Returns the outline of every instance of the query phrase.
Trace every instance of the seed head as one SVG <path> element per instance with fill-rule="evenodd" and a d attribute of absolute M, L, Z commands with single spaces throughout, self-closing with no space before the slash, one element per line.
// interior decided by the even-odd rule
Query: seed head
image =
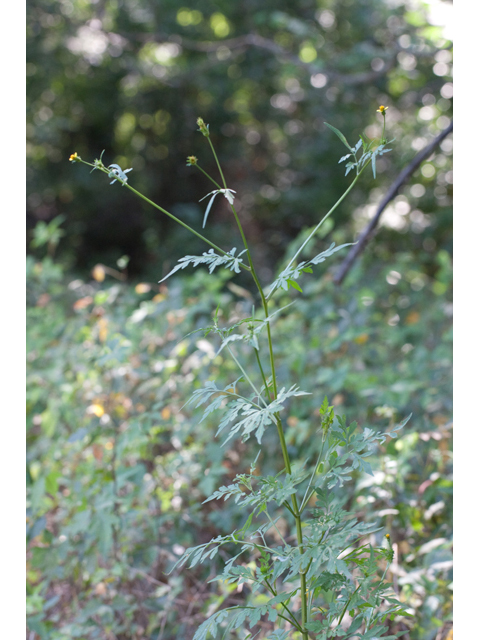
<path fill-rule="evenodd" d="M 199 128 L 198 130 L 206 137 L 209 137 L 209 125 L 205 124 L 203 119 L 199 117 L 197 120 L 197 124 Z"/>

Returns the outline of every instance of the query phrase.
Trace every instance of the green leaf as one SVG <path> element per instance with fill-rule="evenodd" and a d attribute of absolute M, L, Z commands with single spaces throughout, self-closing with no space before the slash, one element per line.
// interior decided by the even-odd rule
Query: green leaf
<path fill-rule="evenodd" d="M 302 291 L 296 281 L 302 273 L 313 273 L 310 265 L 316 265 L 322 263 L 328 257 L 347 246 L 351 246 L 352 243 L 347 243 L 336 247 L 334 241 L 328 249 L 319 254 L 309 261 L 302 261 L 296 266 L 291 266 L 284 269 L 270 287 L 270 292 L 280 288 L 286 291 L 291 286 L 301 291 Z M 296 287 L 293 283 L 294 281 L 297 286 Z"/>
<path fill-rule="evenodd" d="M 332 130 L 339 138 L 346 147 L 352 152 L 353 150 L 351 146 L 348 143 L 344 135 L 337 129 L 331 125 L 325 122 L 323 123 Z"/>
<path fill-rule="evenodd" d="M 235 257 L 236 250 L 235 246 L 230 252 L 222 256 L 216 254 L 213 249 L 203 253 L 202 256 L 195 256 L 189 255 L 185 256 L 178 261 L 179 263 L 163 278 L 159 282 L 161 283 L 180 269 L 184 269 L 191 264 L 195 267 L 201 264 L 207 264 L 210 275 L 217 266 L 222 266 L 236 273 L 240 273 L 241 270 L 240 265 L 243 261 L 240 257 L 247 250 L 244 250 Z"/>
<path fill-rule="evenodd" d="M 288 279 L 287 282 L 291 287 L 299 291 L 299 292 L 303 292 L 303 291 L 299 284 L 293 280 L 292 279 Z"/>

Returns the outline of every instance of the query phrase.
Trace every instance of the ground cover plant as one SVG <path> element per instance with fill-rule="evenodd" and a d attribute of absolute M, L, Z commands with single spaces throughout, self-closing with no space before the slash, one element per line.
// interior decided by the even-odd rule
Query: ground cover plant
<path fill-rule="evenodd" d="M 247 586 L 240 593 L 209 581 L 209 566 L 165 575 L 183 549 L 242 525 L 248 515 L 232 502 L 200 504 L 221 484 L 228 484 L 245 469 L 240 458 L 255 459 L 252 440 L 223 448 L 214 439 L 214 413 L 201 424 L 191 407 L 181 408 L 194 383 L 200 387 L 214 371 L 218 386 L 226 386 L 235 369 L 197 334 L 184 336 L 209 322 L 211 309 L 220 305 L 229 319 L 252 309 L 248 292 L 230 288 L 231 271 L 213 280 L 200 270 L 159 287 L 153 283 L 125 284 L 97 268 L 90 282 L 69 274 L 59 262 L 39 256 L 28 259 L 28 521 L 28 624 L 31 638 L 159 638 L 191 638 L 209 611 L 241 602 Z M 446 252 L 439 252 L 435 278 L 409 253 L 400 254 L 387 264 L 370 252 L 341 289 L 334 287 L 330 275 L 308 280 L 293 313 L 276 319 L 277 353 L 294 378 L 329 391 L 336 410 L 376 430 L 412 410 L 414 416 L 397 438 L 372 454 L 373 477 L 357 474 L 342 489 L 349 505 L 358 508 L 361 521 L 377 521 L 386 527 L 371 538 L 382 542 L 384 531 L 390 531 L 396 556 L 388 574 L 400 599 L 408 605 L 415 617 L 404 620 L 412 640 L 446 638 L 451 624 L 451 563 L 450 362 L 451 340 L 450 306 L 451 266 Z M 305 395 L 288 417 L 287 446 L 299 458 L 311 458 L 319 406 Z M 264 458 L 256 463 L 266 473 L 279 471 L 273 432 L 265 432 Z M 254 354 L 241 350 L 246 362 Z"/>
<path fill-rule="evenodd" d="M 210 273 L 218 266 L 224 266 L 237 273 L 244 269 L 250 272 L 257 287 L 263 309 L 263 319 L 254 313 L 230 325 L 222 326 L 218 306 L 213 324 L 201 330 L 207 335 L 213 331 L 221 337 L 219 353 L 227 349 L 241 375 L 221 389 L 212 381 L 194 392 L 192 400 L 197 407 L 205 403 L 204 419 L 223 405 L 228 411 L 218 427 L 218 434 L 231 423 L 227 441 L 240 432 L 244 443 L 254 434 L 260 446 L 267 427 L 276 425 L 285 468 L 274 475 L 260 476 L 257 470 L 258 452 L 248 474 L 237 474 L 233 483 L 214 492 L 206 501 L 235 497 L 235 503 L 250 508 L 248 518 L 240 528 L 225 536 L 218 536 L 206 543 L 187 550 L 176 564 L 195 564 L 216 556 L 221 547 L 237 547 L 236 554 L 229 558 L 217 579 L 238 589 L 247 583 L 253 594 L 246 604 L 219 610 L 198 628 L 194 638 L 205 638 L 221 626 L 224 633 L 244 626 L 245 621 L 253 628 L 266 615 L 270 622 L 283 621 L 269 637 L 275 638 L 298 637 L 390 637 L 386 621 L 407 612 L 383 581 L 394 556 L 389 533 L 385 547 L 371 545 L 364 538 L 375 531 L 375 526 L 357 522 L 352 513 L 342 508 L 346 500 L 335 494 L 337 485 L 341 488 L 356 470 L 372 473 L 367 457 L 373 452 L 376 440 L 382 443 L 404 426 L 408 418 L 387 433 L 378 433 L 366 427 L 359 435 L 356 422 L 348 424 L 345 416 L 336 415 L 326 396 L 318 409 L 319 413 L 314 464 L 308 469 L 305 461 L 292 465 L 280 413 L 293 397 L 308 395 L 296 385 L 278 388 L 271 328 L 277 314 L 285 313 L 286 307 L 269 310 L 269 304 L 277 291 L 302 290 L 297 280 L 338 250 L 334 243 L 326 250 L 307 260 L 297 261 L 310 241 L 352 188 L 368 165 L 376 172 L 376 158 L 387 152 L 385 133 L 385 107 L 380 106 L 384 127 L 380 141 L 369 141 L 363 135 L 353 148 L 338 130 L 328 125 L 350 152 L 339 161 L 346 162 L 346 174 L 355 169 L 355 177 L 343 196 L 305 238 L 286 266 L 266 291 L 261 286 L 250 255 L 248 244 L 234 206 L 235 191 L 228 189 L 211 142 L 208 126 L 199 118 L 199 129 L 207 139 L 215 157 L 222 181 L 222 186 L 206 174 L 216 186 L 205 212 L 204 227 L 215 197 L 221 194 L 228 200 L 244 243 L 244 250 L 237 254 L 235 247 L 227 253 L 177 218 L 179 223 L 207 242 L 212 248 L 201 256 L 186 256 L 164 279 L 189 265 L 208 264 Z M 233 342 L 245 342 L 253 348 L 260 378 L 257 386 L 233 351 Z M 101 156 L 91 166 L 146 199 L 128 184 L 127 171 L 114 164 L 105 167 Z M 294 544 L 288 543 L 277 524 L 286 508 L 295 524 Z M 264 342 L 270 367 L 268 375 L 262 362 L 262 332 L 267 333 Z M 270 541 L 272 529 L 283 544 L 273 547 Z M 249 384 L 254 394 L 247 396 L 238 387 Z M 193 155 L 187 161 L 204 172 Z M 279 513 L 271 517 L 268 510 L 270 502 Z M 381 560 L 384 565 L 381 579 L 377 574 Z M 85 162 L 74 153 L 70 159 L 76 162 Z M 153 205 L 171 217 L 176 217 L 157 205 Z M 266 523 L 258 523 L 259 516 L 266 517 Z M 245 562 L 245 555 L 253 557 L 251 563 Z"/>

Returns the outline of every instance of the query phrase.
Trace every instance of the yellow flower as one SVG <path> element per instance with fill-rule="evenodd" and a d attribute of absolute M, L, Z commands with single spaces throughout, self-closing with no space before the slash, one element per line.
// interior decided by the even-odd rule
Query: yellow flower
<path fill-rule="evenodd" d="M 75 153 L 70 155 L 69 161 L 75 162 L 76 161 L 81 160 L 81 159 L 78 155 L 76 151 Z"/>
<path fill-rule="evenodd" d="M 388 108 L 388 106 L 385 106 L 381 105 L 377 111 L 383 115 L 385 115 L 385 112 Z"/>

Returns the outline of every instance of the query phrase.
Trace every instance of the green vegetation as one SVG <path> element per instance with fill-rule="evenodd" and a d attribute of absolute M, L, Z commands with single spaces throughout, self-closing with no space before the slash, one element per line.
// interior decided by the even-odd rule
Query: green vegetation
<path fill-rule="evenodd" d="M 411 640 L 452 640 L 451 429 L 451 141 L 447 138 L 402 187 L 382 217 L 380 230 L 339 288 L 332 279 L 345 254 L 337 248 L 353 241 L 398 173 L 448 123 L 451 115 L 450 46 L 421 5 L 376 0 L 287 3 L 189 3 L 96 3 L 39 0 L 29 3 L 29 186 L 30 254 L 28 258 L 27 523 L 28 639 L 189 640 L 216 620 L 223 635 L 226 623 L 239 627 L 225 637 L 296 638 L 322 636 L 321 626 L 341 617 L 352 638 L 388 606 L 371 591 L 382 574 L 409 615 L 385 618 L 386 634 L 406 633 Z M 366 116 L 382 104 L 389 105 L 387 135 L 397 138 L 393 151 L 375 161 L 376 183 L 369 169 L 300 256 L 301 245 L 355 177 L 352 149 L 337 167 L 341 141 L 322 124 L 326 119 L 356 141 Z M 223 444 L 228 428 L 215 438 L 221 416 L 197 406 L 217 384 L 213 404 L 235 392 L 251 403 L 243 367 L 267 403 L 273 399 L 272 358 L 276 365 L 276 395 L 284 400 L 282 439 L 274 425 L 245 424 L 253 437 Z M 283 504 L 297 494 L 303 518 L 336 517 L 339 537 L 329 542 L 333 565 L 282 584 L 282 563 L 315 538 Z M 206 178 L 185 160 L 215 177 L 217 169 L 192 133 L 196 112 L 205 116 L 225 178 L 205 202 L 197 203 L 209 189 Z M 111 179 L 66 162 L 71 151 L 88 158 L 104 150 L 109 162 L 134 169 L 130 175 L 96 160 Z M 273 342 L 262 333 L 262 305 L 249 276 L 254 263 L 262 287 L 278 278 L 274 294 L 266 296 Z M 349 480 L 311 493 L 318 479 L 338 469 L 336 460 L 352 467 Z M 250 243 L 250 254 L 242 254 L 242 234 L 232 227 L 232 200 Z M 265 521 L 278 518 L 261 545 L 247 537 Z M 411 413 L 397 437 L 364 449 L 365 441 L 393 431 Z M 137 193 L 162 203 L 185 228 L 177 227 Z M 357 535 L 347 543 L 344 509 L 358 517 Z M 239 534 L 251 544 L 235 571 L 228 561 L 239 552 Z M 193 546 L 209 560 L 179 569 Z M 342 559 L 361 583 L 347 581 L 337 554 L 351 544 Z M 348 432 L 354 446 L 348 463 L 339 445 Z M 365 131 L 370 138 L 383 137 L 380 117 Z M 288 624 L 282 615 L 299 626 L 288 636 L 276 626 Z M 269 509 L 254 496 L 279 500 Z M 300 479 L 302 465 L 310 465 L 310 476 Z M 221 543 L 215 555 L 211 539 Z"/>
<path fill-rule="evenodd" d="M 327 278 L 307 284 L 293 311 L 283 315 L 290 285 L 315 262 L 314 258 L 278 281 L 278 299 L 268 314 L 279 338 L 275 358 L 280 362 L 279 381 L 310 382 L 310 389 L 328 383 L 336 410 L 325 400 L 319 409 L 316 393 L 289 407 L 285 434 L 277 412 L 288 397 L 302 395 L 295 384 L 288 392 L 274 390 L 273 377 L 266 377 L 259 397 L 276 398 L 269 414 L 237 392 L 239 362 L 228 345 L 234 339 L 247 371 L 260 363 L 255 318 L 250 316 L 247 334 L 232 334 L 251 307 L 250 293 L 237 287 L 237 301 L 223 292 L 232 272 L 210 278 L 197 274 L 186 281 L 183 291 L 165 289 L 137 305 L 131 291 L 118 285 L 98 290 L 77 280 L 69 284 L 76 318 L 66 319 L 60 269 L 49 257 L 38 263 L 29 262 L 32 290 L 30 361 L 37 364 L 30 381 L 29 408 L 32 424 L 28 473 L 31 484 L 30 538 L 46 542 L 32 545 L 29 577 L 32 584 L 30 628 L 46 637 L 95 637 L 102 632 L 172 637 L 190 637 L 200 611 L 217 612 L 198 628 L 195 638 L 206 638 L 230 611 L 229 629 L 258 624 L 263 613 L 265 637 L 288 637 L 281 631 L 268 634 L 269 625 L 280 616 L 302 630 L 320 634 L 349 611 L 353 635 L 363 623 L 376 635 L 386 630 L 384 614 L 402 609 L 383 607 L 374 618 L 364 605 L 377 606 L 383 601 L 373 575 L 382 556 L 408 611 L 415 612 L 413 626 L 422 638 L 421 613 L 434 603 L 437 610 L 426 626 L 441 627 L 449 611 L 450 534 L 447 515 L 451 482 L 445 475 L 449 462 L 448 447 L 430 452 L 428 442 L 448 442 L 448 366 L 448 310 L 448 306 L 420 326 L 429 331 L 423 349 L 410 342 L 421 317 L 411 299 L 414 291 L 443 296 L 450 283 L 449 257 L 442 254 L 438 280 L 430 284 L 422 273 L 407 269 L 404 287 L 400 272 L 388 265 L 384 283 L 395 289 L 386 305 L 378 293 L 352 285 L 357 292 L 344 308 Z M 239 543 L 255 557 L 236 566 L 229 561 L 216 589 L 198 567 L 198 586 L 189 605 L 191 620 L 184 612 L 188 575 L 165 572 L 173 553 L 182 554 L 175 566 L 190 561 L 191 567 Z M 236 402 L 221 424 L 234 420 L 232 434 L 244 425 L 242 444 L 224 450 L 212 440 L 213 410 L 230 394 Z M 297 520 L 315 495 L 317 500 L 302 548 L 287 544 L 294 523 L 280 513 L 268 515 L 267 503 L 294 500 L 288 510 Z M 415 404 L 417 409 L 416 429 L 377 449 L 372 446 L 381 423 L 395 425 L 395 415 Z M 199 325 L 208 326 L 208 302 L 218 308 L 212 330 L 222 336 L 219 352 L 199 334 Z M 196 407 L 214 398 L 200 423 L 188 405 L 182 407 L 182 391 L 193 382 Z M 343 409 L 375 428 L 359 438 L 339 412 Z M 383 517 L 397 553 L 396 565 L 390 540 L 385 550 L 380 547 L 374 517 Z M 247 542 L 253 515 L 267 514 L 267 525 L 259 528 L 263 544 Z M 276 437 L 266 426 L 277 420 L 287 474 L 279 466 Z M 341 509 L 346 504 L 361 508 L 363 524 L 355 525 Z M 396 345 L 400 356 L 387 386 L 384 371 Z M 301 624 L 294 612 L 299 587 L 290 581 L 301 572 Z M 358 587 L 347 588 L 350 563 L 360 569 Z M 276 581 L 290 567 L 289 590 L 277 592 Z M 425 512 L 412 496 L 415 491 L 432 495 Z M 322 540 L 314 544 L 317 524 L 328 515 L 332 521 L 319 531 Z M 247 439 L 252 431 L 263 445 L 261 456 Z M 371 463 L 361 459 L 375 452 L 379 471 L 371 474 Z M 35 244 L 53 246 L 43 227 Z M 61 599 L 66 590 L 75 603 L 75 615 Z M 403 567 L 398 561 L 401 541 L 409 551 Z M 43 310 L 50 304 L 60 317 L 58 325 Z M 135 295 L 148 295 L 152 285 L 137 285 Z M 178 325 L 188 337 L 172 345 Z M 307 459 L 316 459 L 311 477 L 303 468 Z M 236 494 L 234 505 L 211 505 Z M 248 585 L 243 607 L 234 596 Z M 317 551 L 325 537 L 329 560 Z M 249 475 L 245 475 L 245 460 L 256 458 Z M 198 296 L 181 300 L 192 284 Z M 422 421 L 438 428 L 417 433 Z M 273 599 L 257 592 L 259 585 L 267 586 Z M 379 360 L 378 345 L 384 345 L 387 362 Z M 427 551 L 433 564 L 418 567 Z M 304 498 L 299 506 L 294 495 L 303 486 Z M 92 166 L 109 173 L 99 159 Z M 48 441 L 54 446 L 49 456 L 43 448 Z M 337 462 L 339 444 L 347 453 Z M 215 375 L 216 383 L 211 382 L 206 363 Z M 252 342 L 256 356 L 244 351 Z M 234 358 L 224 360 L 224 346 Z M 251 381 L 241 366 L 243 383 Z M 58 237 L 58 225 L 52 224 L 52 235 Z M 248 417 L 236 423 L 239 410 Z M 142 596 L 135 600 L 135 581 Z M 214 491 L 227 478 L 232 483 Z M 426 460 L 419 454 L 424 441 Z M 311 595 L 324 603 L 320 609 Z M 304 463 L 291 466 L 290 458 Z M 212 532 L 203 545 L 197 543 Z M 353 465 L 344 467 L 352 455 Z M 201 507 L 204 496 L 209 508 Z"/>

